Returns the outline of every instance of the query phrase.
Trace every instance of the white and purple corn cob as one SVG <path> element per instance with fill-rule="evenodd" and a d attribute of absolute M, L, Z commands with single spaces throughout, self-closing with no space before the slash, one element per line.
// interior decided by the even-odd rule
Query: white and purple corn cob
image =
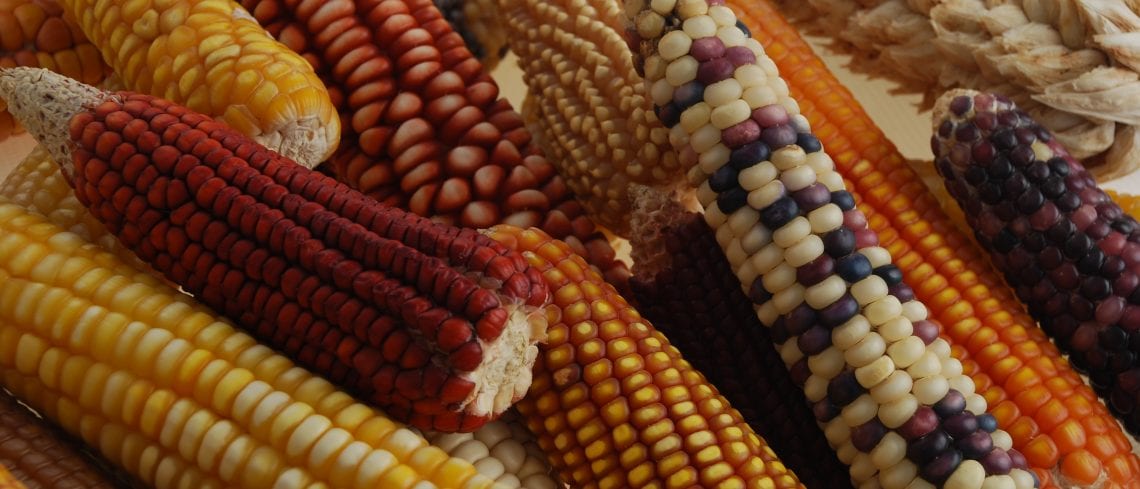
<path fill-rule="evenodd" d="M 986 403 L 950 352 L 950 347 L 907 285 L 844 186 L 844 182 L 792 99 L 773 62 L 721 0 L 627 0 L 626 7 L 632 22 L 629 34 L 661 120 L 671 129 L 670 140 L 684 164 L 718 242 L 778 348 L 785 363 L 800 384 L 839 459 L 850 466 L 851 479 L 861 488 L 1023 489 L 1039 485 L 1020 454 L 1011 448 L 1011 439 L 985 411 Z"/>
<path fill-rule="evenodd" d="M 943 96 L 936 107 L 932 144 L 937 171 L 942 175 L 949 193 L 960 204 L 977 239 L 1041 325 L 1069 356 L 1074 367 L 1088 375 L 1090 382 L 1130 433 L 1140 433 L 1140 287 L 1140 226 L 1100 189 L 1089 172 L 1043 127 L 1003 96 L 956 89 Z"/>

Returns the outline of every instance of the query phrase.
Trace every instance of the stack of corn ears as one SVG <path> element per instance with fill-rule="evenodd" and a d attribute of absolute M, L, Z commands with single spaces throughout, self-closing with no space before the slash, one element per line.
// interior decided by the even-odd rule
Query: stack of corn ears
<path fill-rule="evenodd" d="M 830 0 L 784 1 L 785 9 L 813 19 L 805 25 L 829 33 L 857 54 L 853 68 L 893 76 L 910 89 L 926 94 L 927 105 L 944 89 L 959 87 L 1003 93 L 1056 134 L 1059 140 L 1101 180 L 1124 175 L 1140 167 L 1140 46 L 1140 9 L 1135 2 L 1104 0 L 1034 0 L 1012 1 L 976 0 L 878 0 L 872 1 Z"/>

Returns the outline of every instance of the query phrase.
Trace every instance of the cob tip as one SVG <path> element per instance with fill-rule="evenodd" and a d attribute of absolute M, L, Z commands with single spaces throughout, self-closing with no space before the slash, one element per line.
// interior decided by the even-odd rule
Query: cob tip
<path fill-rule="evenodd" d="M 959 106 L 967 101 L 972 101 L 974 97 L 981 94 L 981 92 L 971 89 L 956 88 L 945 91 L 936 101 L 932 110 L 932 118 L 935 131 L 937 131 L 938 127 L 942 121 L 948 117 L 947 111 L 951 111 L 951 105 Z M 963 101 L 956 104 L 953 102 L 960 97 L 964 97 Z"/>
<path fill-rule="evenodd" d="M 672 260 L 671 255 L 666 248 L 664 240 L 665 231 L 670 227 L 682 222 L 687 212 L 685 205 L 681 202 L 679 192 L 660 188 L 636 184 L 630 184 L 628 194 L 632 205 L 630 223 L 631 255 L 639 272 L 653 273 L 668 267 Z"/>
<path fill-rule="evenodd" d="M 114 95 L 43 68 L 15 67 L 11 68 L 0 68 L 0 97 L 7 102 L 9 112 L 14 115 L 35 139 L 48 150 L 54 160 L 60 164 L 65 175 L 70 179 L 74 170 L 71 156 L 73 145 L 70 139 L 69 122 L 73 115 L 95 107 L 105 101 L 115 99 Z"/>

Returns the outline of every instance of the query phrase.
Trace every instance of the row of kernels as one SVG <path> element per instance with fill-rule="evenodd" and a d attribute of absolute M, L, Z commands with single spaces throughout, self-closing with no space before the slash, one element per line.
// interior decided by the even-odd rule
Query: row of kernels
<path fill-rule="evenodd" d="M 515 488 L 552 489 L 560 487 L 533 436 L 514 412 L 510 411 L 499 419 L 488 423 L 473 433 L 445 433 L 431 432 L 425 433 L 425 439 L 454 457 L 471 462 L 479 472 L 506 487 Z"/>

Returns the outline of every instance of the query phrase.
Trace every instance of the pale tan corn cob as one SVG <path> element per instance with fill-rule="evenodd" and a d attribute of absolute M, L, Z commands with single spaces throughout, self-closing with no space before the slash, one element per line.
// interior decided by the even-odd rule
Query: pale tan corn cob
<path fill-rule="evenodd" d="M 863 3 L 853 0 L 812 0 L 801 2 L 781 1 L 788 10 L 812 7 L 810 26 L 834 36 L 858 54 L 852 68 L 892 75 L 926 96 L 927 107 L 944 89 L 960 87 L 1003 93 L 1052 131 L 1101 180 L 1124 175 L 1140 166 L 1140 74 L 1140 16 L 1121 2 L 1101 0 L 1030 0 L 1014 2 L 987 0 L 881 0 Z"/>
<path fill-rule="evenodd" d="M 60 3 L 89 38 L 94 40 L 107 62 L 122 79 L 127 89 L 162 97 L 183 104 L 194 110 L 216 117 L 268 147 L 310 168 L 332 155 L 340 138 L 340 119 L 327 91 L 307 61 L 275 40 L 239 5 L 228 0 L 177 0 L 152 3 L 146 0 L 132 0 L 124 2 L 97 2 L 93 0 L 65 0 Z"/>
<path fill-rule="evenodd" d="M 171 289 L 92 244 L 47 222 L 45 218 L 11 204 L 0 204 L 0 363 L 6 367 L 5 383 L 32 404 L 145 481 L 162 486 L 151 462 L 159 455 L 181 478 L 222 478 L 226 486 L 238 485 L 239 470 L 225 471 L 216 459 L 200 458 L 196 448 L 154 430 L 156 419 L 131 415 L 132 411 L 98 411 L 99 404 L 90 405 L 90 396 L 120 397 L 157 414 L 173 406 L 166 416 L 179 415 L 207 434 L 206 428 L 235 441 L 227 451 L 215 448 L 222 459 L 240 464 L 244 447 L 261 447 L 246 456 L 283 468 L 277 475 L 283 481 L 303 473 L 338 487 L 410 487 L 420 480 L 442 487 L 490 487 L 491 479 L 476 475 L 476 468 L 461 459 L 451 458 L 421 437 L 353 399 L 195 305 L 190 298 Z M 527 467 L 527 486 L 550 487 L 553 483 L 532 458 L 519 462 L 517 451 L 501 459 L 504 467 Z M 289 446 L 307 453 L 315 445 L 325 458 L 309 464 Z M 279 414 L 271 424 L 248 417 L 259 412 Z M 298 426 L 317 429 L 306 438 L 292 429 Z M 250 487 L 270 487 L 267 483 L 248 480 Z M 29 361 L 27 355 L 44 354 L 40 360 Z M 363 478 L 353 482 L 353 469 Z M 329 461 L 348 466 L 335 469 Z M 97 387 L 106 381 L 105 393 Z M 92 382 L 77 382 L 77 376 Z"/>
<path fill-rule="evenodd" d="M 631 205 L 628 194 L 629 185 L 635 183 L 651 185 L 671 184 L 683 179 L 683 172 L 668 139 L 668 130 L 659 121 L 644 83 L 635 70 L 630 49 L 623 38 L 622 8 L 618 0 L 558 1 L 530 0 L 517 2 L 500 0 L 498 5 L 511 49 L 519 56 L 529 90 L 522 110 L 536 139 L 595 221 L 623 236 L 628 236 Z"/>

